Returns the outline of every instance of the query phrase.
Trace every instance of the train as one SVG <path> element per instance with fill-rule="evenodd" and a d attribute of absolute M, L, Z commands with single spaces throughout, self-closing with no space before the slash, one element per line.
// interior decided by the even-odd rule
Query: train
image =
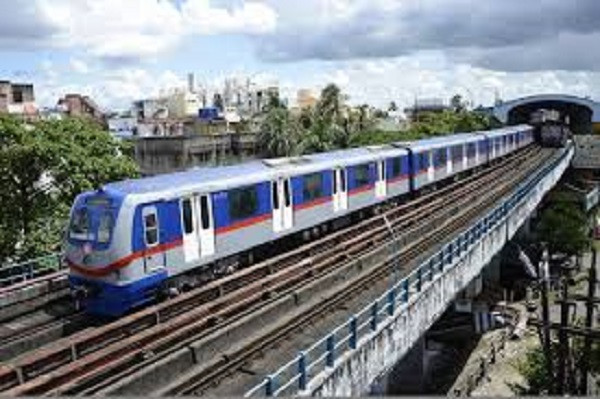
<path fill-rule="evenodd" d="M 231 272 L 240 266 L 239 257 L 249 257 L 257 249 L 274 242 L 282 242 L 300 234 L 335 222 L 358 212 L 413 195 L 462 172 L 485 165 L 533 142 L 533 128 L 527 124 L 488 131 L 461 134 L 286 158 L 257 160 L 229 166 L 196 168 L 181 172 L 109 183 L 96 190 L 77 195 L 72 207 L 64 246 L 71 290 L 82 307 L 90 314 L 109 317 L 118 317 L 155 301 L 162 296 L 173 295 L 212 279 L 216 274 Z"/>
<path fill-rule="evenodd" d="M 568 115 L 562 118 L 560 113 L 556 110 L 546 109 L 539 109 L 531 114 L 530 121 L 529 123 L 534 127 L 534 138 L 542 147 L 552 147 L 557 148 L 564 147 L 572 136 L 572 133 L 569 127 L 570 118 Z"/>

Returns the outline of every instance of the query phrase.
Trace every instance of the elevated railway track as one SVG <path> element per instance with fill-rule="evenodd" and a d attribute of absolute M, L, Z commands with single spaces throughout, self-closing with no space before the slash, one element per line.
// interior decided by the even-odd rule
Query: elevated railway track
<path fill-rule="evenodd" d="M 189 351 L 195 341 L 218 335 L 243 318 L 266 317 L 259 312 L 284 297 L 292 296 L 303 288 L 325 279 L 329 289 L 335 281 L 341 288 L 297 317 L 293 323 L 281 326 L 225 359 L 218 357 L 207 371 L 197 371 L 180 380 L 165 381 L 165 393 L 180 394 L 202 392 L 208 384 L 222 379 L 265 347 L 278 341 L 300 323 L 313 318 L 358 292 L 381 281 L 395 267 L 394 256 L 386 253 L 350 273 L 347 267 L 353 260 L 360 259 L 394 241 L 404 265 L 430 247 L 442 241 L 505 193 L 524 176 L 548 158 L 549 152 L 529 147 L 461 180 L 388 210 L 362 222 L 208 284 L 174 299 L 135 313 L 115 322 L 76 333 L 67 339 L 57 341 L 5 363 L 0 368 L 0 388 L 6 394 L 13 395 L 105 393 L 124 380 L 141 377 L 155 364 L 181 351 Z"/>

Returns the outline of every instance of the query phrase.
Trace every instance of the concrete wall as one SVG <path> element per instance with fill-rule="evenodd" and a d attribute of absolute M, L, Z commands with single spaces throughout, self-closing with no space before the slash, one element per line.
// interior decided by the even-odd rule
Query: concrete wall
<path fill-rule="evenodd" d="M 255 156 L 255 136 L 244 134 L 221 134 L 219 135 L 205 135 L 154 137 L 140 138 L 135 139 L 135 158 L 144 175 L 152 175 L 183 170 L 196 166 L 211 166 L 238 162 Z"/>
<path fill-rule="evenodd" d="M 515 233 L 519 227 L 540 202 L 545 194 L 556 184 L 568 166 L 573 155 L 573 150 L 569 150 L 569 154 L 533 188 L 517 208 L 484 237 L 442 274 L 437 276 L 431 283 L 427 283 L 420 293 L 413 293 L 407 305 L 397 310 L 396 314 L 381 322 L 377 330 L 359 341 L 357 349 L 343 354 L 331 368 L 327 368 L 309 382 L 306 394 L 321 396 L 360 396 L 368 393 L 372 384 L 390 370 L 424 334 L 451 303 L 458 293 L 466 287 L 472 279 L 479 275 L 484 267 Z"/>

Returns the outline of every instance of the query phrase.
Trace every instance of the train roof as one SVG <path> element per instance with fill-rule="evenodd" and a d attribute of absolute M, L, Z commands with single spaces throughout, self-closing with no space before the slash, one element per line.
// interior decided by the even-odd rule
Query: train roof
<path fill-rule="evenodd" d="M 483 139 L 482 135 L 478 133 L 462 133 L 446 136 L 440 136 L 428 138 L 410 142 L 398 142 L 393 144 L 397 146 L 409 148 L 412 150 L 417 151 L 441 148 L 461 144 L 467 142 L 473 142 Z"/>
<path fill-rule="evenodd" d="M 280 176 L 294 176 L 312 173 L 322 170 L 371 162 L 384 158 L 406 155 L 409 148 L 413 150 L 432 149 L 480 140 L 483 134 L 493 137 L 528 127 L 527 125 L 521 125 L 490 132 L 483 132 L 459 134 L 429 138 L 412 142 L 401 142 L 390 145 L 373 146 L 327 152 L 296 157 L 260 160 L 256 160 L 228 166 L 208 167 L 198 167 L 185 171 L 154 176 L 137 179 L 131 179 L 104 185 L 104 189 L 120 195 L 138 195 L 150 198 L 167 198 L 184 195 L 188 193 L 214 192 L 273 180 Z"/>
<path fill-rule="evenodd" d="M 311 173 L 326 169 L 375 161 L 384 157 L 401 156 L 409 153 L 404 149 L 388 146 L 374 146 L 344 150 L 340 150 L 297 157 L 283 158 L 250 161 L 235 165 L 214 167 L 198 167 L 185 171 L 111 183 L 104 186 L 105 190 L 127 195 L 141 195 L 154 193 L 163 196 L 175 193 L 179 194 L 187 192 L 213 192 L 272 180 L 280 176 L 293 176 Z"/>
<path fill-rule="evenodd" d="M 512 134 L 520 131 L 527 130 L 531 129 L 531 126 L 524 124 L 520 124 L 522 125 L 509 126 L 489 131 L 485 131 L 481 132 L 483 134 L 488 137 L 492 138 L 505 136 L 508 134 Z"/>

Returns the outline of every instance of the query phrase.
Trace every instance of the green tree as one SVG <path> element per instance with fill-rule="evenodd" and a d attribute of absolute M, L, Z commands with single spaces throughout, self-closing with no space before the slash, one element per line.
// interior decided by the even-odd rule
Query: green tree
<path fill-rule="evenodd" d="M 575 203 L 564 201 L 558 201 L 553 203 L 542 212 L 541 218 L 536 230 L 539 240 L 547 243 L 549 252 L 554 255 L 558 253 L 570 256 L 579 254 L 587 248 L 590 244 L 590 239 L 588 235 L 586 216 Z"/>
<path fill-rule="evenodd" d="M 547 395 L 551 392 L 554 381 L 554 377 L 549 375 L 547 367 L 544 353 L 542 348 L 538 346 L 529 350 L 526 355 L 524 360 L 516 364 L 516 366 L 521 375 L 525 378 L 526 384 L 522 385 L 517 385 L 512 388 L 516 395 Z"/>
<path fill-rule="evenodd" d="M 0 181 L 3 188 L 0 199 L 3 210 L 0 220 L 2 227 L 0 235 L 0 259 L 3 263 L 8 259 L 15 260 L 43 254 L 58 249 L 61 242 L 61 235 L 68 216 L 68 212 L 75 196 L 81 192 L 97 188 L 105 183 L 137 175 L 137 166 L 127 154 L 131 153 L 131 149 L 94 123 L 83 119 L 70 118 L 60 121 L 49 121 L 27 124 L 9 116 L 0 116 Z"/>
<path fill-rule="evenodd" d="M 259 145 L 262 150 L 264 156 L 271 157 L 278 157 L 296 155 L 298 151 L 298 145 L 300 138 L 300 125 L 297 119 L 293 117 L 287 109 L 279 106 L 269 108 L 261 125 L 260 132 L 258 136 Z"/>

